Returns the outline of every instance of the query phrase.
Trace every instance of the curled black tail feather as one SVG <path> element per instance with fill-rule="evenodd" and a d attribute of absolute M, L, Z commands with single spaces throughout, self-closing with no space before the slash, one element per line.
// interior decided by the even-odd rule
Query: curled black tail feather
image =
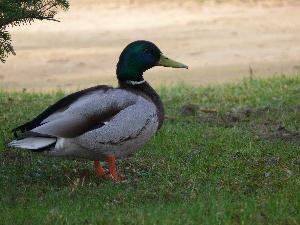
<path fill-rule="evenodd" d="M 26 123 L 13 129 L 12 130 L 13 133 L 15 138 L 19 138 L 18 133 L 16 132 L 21 131 L 19 132 L 24 133 L 26 130 L 27 132 L 26 127 L 28 123 Z"/>

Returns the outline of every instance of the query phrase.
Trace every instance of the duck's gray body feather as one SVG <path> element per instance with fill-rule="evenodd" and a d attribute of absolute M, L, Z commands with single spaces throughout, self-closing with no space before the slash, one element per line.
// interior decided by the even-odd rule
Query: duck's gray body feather
<path fill-rule="evenodd" d="M 107 90 L 93 90 L 80 97 L 72 103 L 57 110 L 43 120 L 40 125 L 30 130 L 31 133 L 57 138 L 56 144 L 49 149 L 48 154 L 55 156 L 65 156 L 75 158 L 84 158 L 94 160 L 102 159 L 109 155 L 114 155 L 119 158 L 129 156 L 143 146 L 157 130 L 159 125 L 158 110 L 155 104 L 147 96 L 123 89 L 116 89 L 112 88 Z M 23 147 L 15 140 L 15 145 L 11 144 L 11 146 Z"/>
<path fill-rule="evenodd" d="M 87 132 L 75 138 L 65 138 L 59 139 L 54 149 L 50 154 L 61 156 L 61 155 L 75 157 L 91 159 L 92 160 L 101 159 L 109 155 L 114 155 L 118 158 L 129 156 L 131 155 L 146 143 L 157 130 L 158 126 L 158 120 L 155 105 L 142 97 L 137 97 L 135 103 L 125 108 L 118 113 L 102 127 Z"/>

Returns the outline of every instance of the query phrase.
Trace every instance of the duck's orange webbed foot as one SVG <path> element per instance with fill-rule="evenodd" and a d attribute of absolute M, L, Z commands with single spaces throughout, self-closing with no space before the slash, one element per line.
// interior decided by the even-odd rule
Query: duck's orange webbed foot
<path fill-rule="evenodd" d="M 94 163 L 95 169 L 97 176 L 103 177 L 107 174 L 106 173 L 99 161 L 100 160 L 95 160 Z"/>
<path fill-rule="evenodd" d="M 112 180 L 117 181 L 122 181 L 126 179 L 126 177 L 121 175 L 118 175 L 117 171 L 116 160 L 115 156 L 108 156 L 107 159 L 107 161 L 109 165 L 109 176 L 110 176 Z"/>
<path fill-rule="evenodd" d="M 97 176 L 102 177 L 106 177 L 110 178 L 115 181 L 122 181 L 126 179 L 126 177 L 122 175 L 118 175 L 117 171 L 116 160 L 115 156 L 108 156 L 107 159 L 107 161 L 109 165 L 109 172 L 107 173 L 102 166 L 99 160 L 94 160 L 95 171 L 96 171 Z"/>

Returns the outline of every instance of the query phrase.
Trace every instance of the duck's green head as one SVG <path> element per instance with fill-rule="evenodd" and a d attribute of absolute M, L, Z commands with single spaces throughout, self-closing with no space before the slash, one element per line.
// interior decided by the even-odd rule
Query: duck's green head
<path fill-rule="evenodd" d="M 140 40 L 141 41 L 136 41 L 129 44 L 122 52 L 119 58 L 119 61 L 117 65 L 117 76 L 119 81 L 132 82 L 143 82 L 143 72 L 155 66 L 160 66 L 178 68 L 188 68 L 187 66 L 181 63 L 175 61 L 163 55 L 159 48 L 153 43 L 148 41 Z"/>

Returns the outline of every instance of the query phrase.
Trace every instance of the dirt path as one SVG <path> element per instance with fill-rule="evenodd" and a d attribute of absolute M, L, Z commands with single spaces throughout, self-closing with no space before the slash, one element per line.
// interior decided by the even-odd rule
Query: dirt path
<path fill-rule="evenodd" d="M 96 1 L 72 0 L 69 12 L 61 12 L 58 17 L 63 22 L 59 23 L 49 22 L 37 22 L 32 25 L 13 29 L 12 33 L 17 56 L 9 58 L 6 64 L 0 64 L 0 88 L 11 89 L 26 89 L 45 90 L 60 88 L 67 89 L 77 89 L 101 83 L 115 84 L 115 67 L 119 54 L 126 44 L 137 39 L 144 39 L 153 41 L 170 57 L 178 60 L 190 66 L 189 71 L 163 68 L 156 68 L 146 73 L 145 77 L 154 85 L 163 85 L 181 82 L 196 85 L 203 85 L 237 80 L 250 76 L 250 66 L 254 77 L 296 73 L 300 71 L 300 1 L 258 1 L 261 3 L 242 3 L 235 1 L 228 3 L 215 3 L 211 1 L 202 4 L 198 1 L 158 1 L 154 0 L 149 3 L 142 1 L 112 1 L 100 4 Z"/>

